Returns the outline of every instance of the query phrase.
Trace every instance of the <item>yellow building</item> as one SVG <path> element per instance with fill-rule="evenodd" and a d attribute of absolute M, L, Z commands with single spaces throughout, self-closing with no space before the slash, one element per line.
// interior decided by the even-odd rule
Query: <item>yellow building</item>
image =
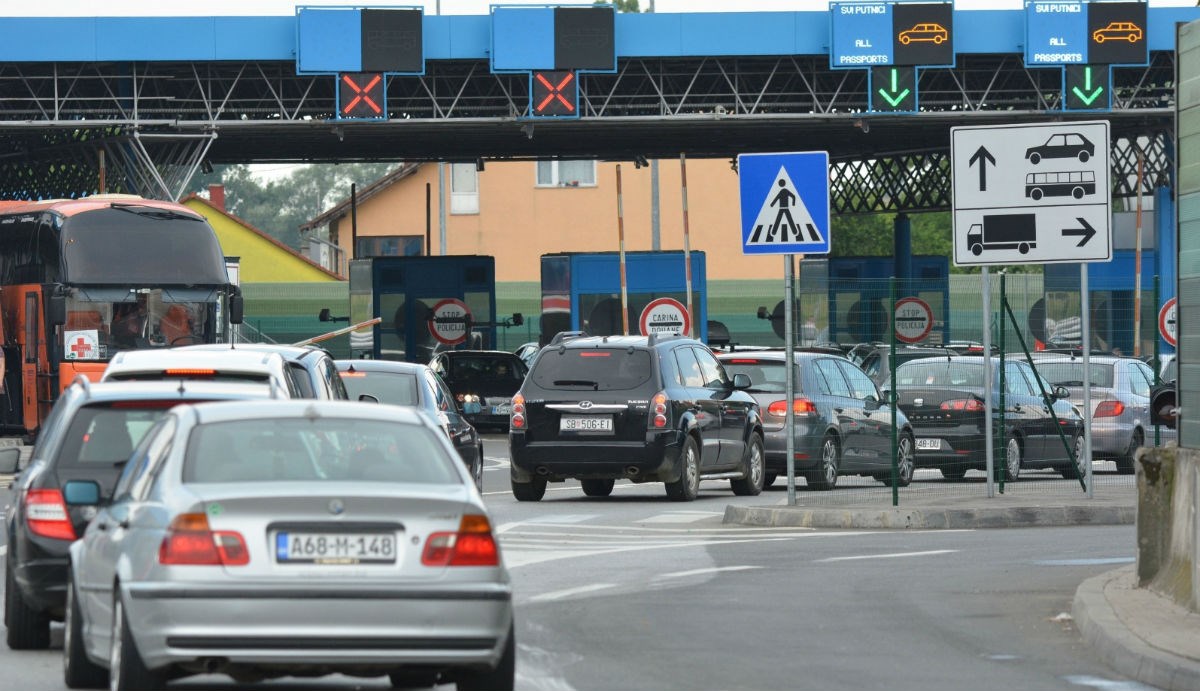
<path fill-rule="evenodd" d="M 291 282 L 327 282 L 344 280 L 341 276 L 304 257 L 271 236 L 225 210 L 223 188 L 219 185 L 211 185 L 208 199 L 193 194 L 180 202 L 206 218 L 215 231 L 224 254 L 239 259 L 239 283 L 244 284 Z"/>
<path fill-rule="evenodd" d="M 619 249 L 617 163 L 586 161 L 489 161 L 483 167 L 470 162 L 445 164 L 446 243 L 444 253 L 440 240 L 437 163 L 407 164 L 358 191 L 353 215 L 349 198 L 300 228 L 308 240 L 308 255 L 334 271 L 346 276 L 346 261 L 358 256 L 424 253 L 427 242 L 430 254 L 495 256 L 497 282 L 539 281 L 539 257 L 546 253 L 615 251 Z M 738 178 L 728 159 L 695 159 L 686 161 L 690 248 L 706 252 L 709 281 L 782 278 L 783 263 L 780 257 L 743 255 L 741 242 Z M 625 250 L 652 250 L 650 168 L 627 162 L 620 164 Z M 677 158 L 659 162 L 660 250 L 680 250 L 684 248 L 681 162 Z"/>

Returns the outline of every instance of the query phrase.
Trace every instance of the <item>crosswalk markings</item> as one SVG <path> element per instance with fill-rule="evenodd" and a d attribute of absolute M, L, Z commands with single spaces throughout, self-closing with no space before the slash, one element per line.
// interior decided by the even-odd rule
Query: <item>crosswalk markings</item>
<path fill-rule="evenodd" d="M 709 568 L 667 573 L 654 576 L 652 580 L 662 580 L 682 578 L 720 573 L 762 569 L 764 567 L 753 565 L 742 565 L 738 566 L 718 567 Z"/>
<path fill-rule="evenodd" d="M 817 563 L 824 563 L 873 559 L 882 559 L 903 558 L 921 556 L 928 556 L 955 553 L 960 550 L 930 550 L 928 551 L 882 554 L 860 555 L 828 558 L 816 560 Z"/>
<path fill-rule="evenodd" d="M 578 595 L 586 594 L 615 587 L 615 584 L 603 583 L 596 583 L 530 596 L 526 601 L 530 603 L 552 601 L 564 599 Z"/>

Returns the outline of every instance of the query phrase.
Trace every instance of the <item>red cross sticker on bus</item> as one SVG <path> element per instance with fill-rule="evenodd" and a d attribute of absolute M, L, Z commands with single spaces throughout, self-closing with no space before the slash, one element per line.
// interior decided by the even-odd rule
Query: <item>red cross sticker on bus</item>
<path fill-rule="evenodd" d="M 96 339 L 79 336 L 69 346 L 70 353 L 68 355 L 68 359 L 92 359 L 95 357 Z"/>
<path fill-rule="evenodd" d="M 374 73 L 344 73 L 339 76 L 339 118 L 369 118 L 376 119 L 384 117 L 384 79 L 382 74 Z"/>
<path fill-rule="evenodd" d="M 578 93 L 574 71 L 539 71 L 532 73 L 532 96 L 533 114 L 539 116 L 576 116 Z"/>

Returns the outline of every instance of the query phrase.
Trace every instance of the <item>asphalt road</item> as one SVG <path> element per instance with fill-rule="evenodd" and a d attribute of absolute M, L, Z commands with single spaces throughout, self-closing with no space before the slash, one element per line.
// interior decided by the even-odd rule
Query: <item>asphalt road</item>
<path fill-rule="evenodd" d="M 1075 589 L 1082 580 L 1134 560 L 1133 526 L 959 531 L 849 531 L 755 528 L 720 523 L 727 503 L 782 500 L 780 489 L 760 498 L 735 498 L 724 483 L 704 483 L 699 500 L 683 505 L 667 501 L 660 485 L 622 486 L 609 499 L 587 499 L 573 482 L 553 486 L 542 503 L 518 504 L 509 493 L 503 438 L 493 434 L 486 444 L 485 493 L 516 588 L 518 652 L 517 687 L 522 691 L 778 691 L 782 689 L 956 691 L 965 689 L 1142 691 L 1151 688 L 1120 678 L 1081 642 L 1068 614 Z M 60 632 L 51 651 L 15 653 L 0 645 L 1 688 L 37 691 L 61 689 Z M 272 688 L 311 689 L 385 688 L 384 680 L 332 677 L 318 680 L 287 679 L 267 684 Z M 173 688 L 198 689 L 245 688 L 214 675 L 177 683 Z"/>

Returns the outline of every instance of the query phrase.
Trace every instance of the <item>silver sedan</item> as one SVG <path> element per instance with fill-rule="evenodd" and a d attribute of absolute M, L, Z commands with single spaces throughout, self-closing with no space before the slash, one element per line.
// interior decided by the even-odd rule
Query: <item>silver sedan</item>
<path fill-rule="evenodd" d="M 161 688 L 165 680 L 196 673 L 223 673 L 243 682 L 280 676 L 387 675 L 398 688 L 456 682 L 459 690 L 513 689 L 515 654 L 511 584 L 481 496 L 441 429 L 414 411 L 351 401 L 264 401 L 175 406 L 144 438 L 125 468 L 110 500 L 101 498 L 96 483 L 75 481 L 63 489 L 67 504 L 100 504 L 98 514 L 72 549 L 64 651 L 66 685 L 75 689 L 108 683 L 113 691 Z"/>
<path fill-rule="evenodd" d="M 1091 426 L 1093 458 L 1113 459 L 1120 474 L 1134 473 L 1134 451 L 1154 440 L 1154 430 L 1150 423 L 1149 398 L 1154 379 L 1153 369 L 1137 358 L 1100 355 L 1092 355 L 1090 359 L 1090 371 L 1092 418 Z M 1053 385 L 1066 387 L 1070 393 L 1070 402 L 1079 410 L 1083 410 L 1083 364 L 1080 355 L 1045 353 L 1034 359 L 1037 372 Z M 1159 438 L 1164 443 L 1175 438 L 1175 430 L 1162 427 Z"/>

